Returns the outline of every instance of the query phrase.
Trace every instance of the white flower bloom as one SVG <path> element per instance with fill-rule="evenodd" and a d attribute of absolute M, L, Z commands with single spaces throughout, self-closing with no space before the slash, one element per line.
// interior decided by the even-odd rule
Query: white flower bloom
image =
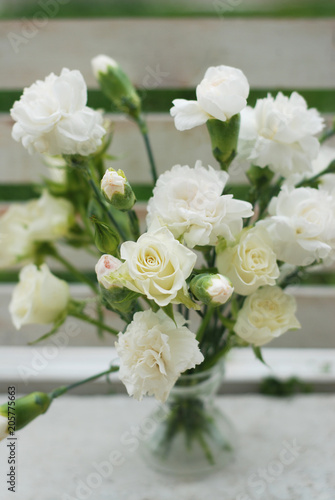
<path fill-rule="evenodd" d="M 115 68 L 118 67 L 118 63 L 115 60 L 108 56 L 102 54 L 97 56 L 92 59 L 91 64 L 94 76 L 98 79 L 99 73 L 107 73 L 109 67 Z"/>
<path fill-rule="evenodd" d="M 171 108 L 170 112 L 175 121 L 175 125 L 178 130 L 187 130 L 199 125 L 203 124 L 209 119 L 215 118 L 221 121 L 229 120 L 233 116 L 239 113 L 246 105 L 246 100 L 249 94 L 249 85 L 245 76 L 241 70 L 231 67 L 222 65 L 208 68 L 203 79 L 196 89 L 197 101 L 188 101 L 184 99 L 177 99 L 173 101 L 174 107 Z"/>
<path fill-rule="evenodd" d="M 113 256 L 108 254 L 103 254 L 100 258 L 95 267 L 95 271 L 97 275 L 98 282 L 105 288 L 108 289 L 115 286 L 119 286 L 114 284 L 112 286 L 106 278 L 109 274 L 115 272 L 123 264 L 120 260 Z"/>
<path fill-rule="evenodd" d="M 32 256 L 34 249 L 34 243 L 41 241 L 53 241 L 67 234 L 74 220 L 74 209 L 71 203 L 64 198 L 54 197 L 45 190 L 39 199 L 30 201 L 22 204 L 12 204 L 9 208 L 0 218 L 0 268 L 11 266 Z"/>
<path fill-rule="evenodd" d="M 317 260 L 327 258 L 335 250 L 335 197 L 325 191 L 311 188 L 304 188 L 290 189 L 285 185 L 278 196 L 272 200 L 269 206 L 269 214 L 272 216 L 257 224 L 266 228 L 272 241 L 274 249 L 278 259 L 290 264 L 301 266 L 306 266 Z"/>
<path fill-rule="evenodd" d="M 241 295 L 250 295 L 258 288 L 265 285 L 275 285 L 277 279 L 279 275 L 279 269 L 277 265 L 276 255 L 273 250 L 270 238 L 265 229 L 258 226 L 241 232 L 238 243 L 233 246 L 229 246 L 222 252 L 217 254 L 217 265 L 219 272 L 223 274 L 229 278 L 234 286 L 235 292 Z"/>
<path fill-rule="evenodd" d="M 247 297 L 240 312 L 239 310 L 237 321 L 235 325 L 234 330 L 242 339 L 256 346 L 261 346 L 280 336 L 288 330 L 300 328 L 301 325 L 295 316 L 296 308 L 296 303 L 294 297 L 286 293 L 279 286 L 266 286 L 259 289 L 251 295 Z"/>
<path fill-rule="evenodd" d="M 196 161 L 195 168 L 177 165 L 160 176 L 153 191 L 153 197 L 149 200 L 147 221 L 148 227 L 164 226 L 168 228 L 176 238 L 182 238 L 186 245 L 191 248 L 196 246 L 215 245 L 219 236 L 223 237 L 229 240 L 233 240 L 235 235 L 241 231 L 243 226 L 242 218 L 250 217 L 253 213 L 251 204 L 240 200 L 233 199 L 233 195 L 221 195 L 228 178 L 228 173 L 215 170 L 211 167 L 207 169 L 202 166 L 200 161 Z"/>
<path fill-rule="evenodd" d="M 123 195 L 125 191 L 125 185 L 128 180 L 113 169 L 107 169 L 101 181 L 101 190 L 110 201 L 115 193 L 119 193 Z"/>
<path fill-rule="evenodd" d="M 71 71 L 64 68 L 59 77 L 52 73 L 43 81 L 39 80 L 28 88 L 25 88 L 20 100 L 15 102 L 10 114 L 16 122 L 13 128 L 12 135 L 16 141 L 21 141 L 23 145 L 31 154 L 35 151 L 52 155 L 71 154 L 90 155 L 102 144 L 102 138 L 106 132 L 102 125 L 102 114 L 86 106 L 87 100 L 87 91 L 86 84 L 81 73 L 76 70 Z"/>
<path fill-rule="evenodd" d="M 226 277 L 219 274 L 216 274 L 212 279 L 211 284 L 206 291 L 210 298 L 212 304 L 225 304 L 229 300 L 231 296 L 234 291 L 231 281 Z"/>
<path fill-rule="evenodd" d="M 24 267 L 20 273 L 20 282 L 15 286 L 9 309 L 14 324 L 17 329 L 26 324 L 47 324 L 56 321 L 61 314 L 66 308 L 70 298 L 69 287 L 65 281 L 59 279 L 51 273 L 47 265 L 43 263 L 39 270 L 35 265 L 30 264 Z"/>
<path fill-rule="evenodd" d="M 69 201 L 64 198 L 52 196 L 47 190 L 44 190 L 41 197 L 39 199 L 28 202 L 25 206 L 25 208 L 29 222 L 28 230 L 32 241 L 53 241 L 67 234 L 74 221 L 74 207 Z"/>
<path fill-rule="evenodd" d="M 26 204 L 17 204 L 13 203 L 8 209 L 0 218 L 0 268 L 5 268 L 14 265 L 20 261 L 27 259 L 32 255 L 34 246 L 30 236 L 29 227 L 30 219 L 27 213 Z"/>
<path fill-rule="evenodd" d="M 0 415 L 0 441 L 4 439 L 8 436 L 8 418 L 2 415 Z"/>
<path fill-rule="evenodd" d="M 124 334 L 119 333 L 118 340 L 115 346 L 120 359 L 119 377 L 125 385 L 129 395 L 141 400 L 144 395 L 153 395 L 158 400 L 162 402 L 166 401 L 170 391 L 181 373 L 196 366 L 202 362 L 204 358 L 199 349 L 195 334 L 184 326 L 185 320 L 179 313 L 175 314 L 176 324 L 160 310 L 155 314 L 151 309 L 143 312 L 137 312 L 134 316 L 133 320 L 128 326 Z"/>
<path fill-rule="evenodd" d="M 323 129 L 323 120 L 316 109 L 308 109 L 305 99 L 294 91 L 289 98 L 279 92 L 275 99 L 269 94 L 267 98 L 258 100 L 254 109 L 248 107 L 241 112 L 241 123 L 239 139 L 239 151 L 242 156 L 247 155 L 249 160 L 255 165 L 262 167 L 268 166 L 273 171 L 287 178 L 307 171 L 312 172 L 312 161 L 317 157 L 319 149 L 319 141 L 313 136 Z"/>
<path fill-rule="evenodd" d="M 143 294 L 150 299 L 154 300 L 158 305 L 162 307 L 167 305 L 177 297 L 178 292 L 186 290 L 186 280 L 191 273 L 196 261 L 196 254 L 179 243 L 168 229 L 161 228 L 151 233 L 145 233 L 139 238 L 137 242 L 128 241 L 122 244 L 121 249 L 121 258 L 126 260 L 125 265 L 130 277 L 132 281 L 127 283 L 126 286 L 135 291 Z"/>

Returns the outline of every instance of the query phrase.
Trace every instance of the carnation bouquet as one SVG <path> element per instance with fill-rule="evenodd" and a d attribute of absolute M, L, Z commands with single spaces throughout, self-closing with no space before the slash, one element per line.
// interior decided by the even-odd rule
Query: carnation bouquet
<path fill-rule="evenodd" d="M 117 361 L 88 381 L 117 371 L 129 394 L 140 401 L 147 394 L 165 405 L 161 425 L 151 448 L 156 460 L 175 456 L 171 445 L 181 436 L 189 453 L 194 453 L 196 444 L 211 467 L 218 459 L 219 453 L 231 451 L 230 430 L 222 437 L 215 408 L 208 409 L 197 393 L 190 392 L 202 384 L 208 394 L 215 392 L 221 380 L 222 360 L 232 348 L 250 346 L 262 362 L 261 347 L 289 330 L 299 328 L 294 297 L 285 288 L 300 281 L 313 266 L 331 264 L 335 257 L 335 155 L 321 143 L 334 133 L 333 127 L 324 131 L 324 121 L 316 109 L 309 109 L 303 97 L 294 91 L 289 98 L 281 93 L 258 100 L 254 108 L 247 106 L 249 83 L 241 70 L 225 66 L 209 67 L 196 90 L 196 100 L 174 99 L 171 111 L 177 129 L 182 131 L 206 124 L 214 157 L 213 166 L 203 165 L 200 159 L 194 166 L 176 165 L 158 177 L 139 96 L 127 76 L 114 60 L 106 56 L 97 56 L 92 62 L 94 74 L 113 109 L 126 115 L 137 124 L 145 142 L 154 188 L 147 207 L 146 230 L 142 235 L 134 207 L 136 197 L 125 172 L 112 168 L 115 160 L 108 152 L 112 139 L 112 127 L 101 111 L 88 108 L 86 83 L 79 71 L 63 69 L 60 75 L 52 74 L 28 87 L 10 111 L 14 122 L 12 137 L 31 153 L 42 155 L 52 175 L 40 184 L 37 198 L 22 204 L 12 204 L 0 220 L 0 264 L 2 268 L 18 264 L 22 267 L 10 306 L 10 314 L 17 330 L 27 324 L 49 324 L 49 331 L 34 342 L 43 341 L 55 333 L 70 315 L 95 325 L 99 334 L 105 332 L 116 336 Z M 18 399 L 11 420 L 9 403 L 0 406 L 0 439 L 13 434 L 48 409 L 53 400 L 86 380 L 45 393 L 37 392 Z M 95 254 L 97 280 L 92 280 L 64 257 L 58 242 Z M 89 286 L 91 291 L 86 301 L 71 298 L 69 284 L 52 273 L 45 260 L 58 262 L 78 280 Z M 249 183 L 248 199 L 237 199 L 229 180 L 237 170 L 244 171 Z M 125 328 L 120 332 L 104 316 L 105 309 L 112 311 L 122 319 Z M 87 303 L 96 304 L 96 317 L 87 313 Z"/>

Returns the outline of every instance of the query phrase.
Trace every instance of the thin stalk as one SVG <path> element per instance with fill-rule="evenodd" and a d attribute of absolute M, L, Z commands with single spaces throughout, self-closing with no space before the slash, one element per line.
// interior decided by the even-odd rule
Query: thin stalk
<path fill-rule="evenodd" d="M 199 342 L 199 343 L 202 341 L 204 333 L 205 333 L 206 329 L 207 328 L 213 313 L 213 307 L 209 306 L 203 319 L 201 323 L 197 333 L 196 338 Z"/>
<path fill-rule="evenodd" d="M 79 386 L 95 380 L 102 377 L 103 376 L 115 372 L 119 370 L 119 367 L 115 366 L 111 366 L 108 370 L 104 371 L 85 379 L 74 383 L 67 386 L 62 386 L 53 390 L 49 395 L 52 399 L 54 399 Z"/>
<path fill-rule="evenodd" d="M 148 134 L 148 131 L 146 123 L 143 117 L 138 117 L 140 118 L 135 119 L 136 122 L 139 127 L 140 131 L 144 140 L 145 146 L 147 153 L 151 170 L 152 180 L 153 178 L 153 182 L 155 185 L 158 178 L 157 171 L 150 142 Z"/>
<path fill-rule="evenodd" d="M 87 168 L 86 171 L 88 178 L 88 182 L 89 184 L 92 188 L 96 198 L 99 204 L 106 214 L 112 224 L 116 229 L 119 233 L 122 239 L 126 242 L 127 238 L 123 230 L 118 224 L 111 213 L 110 212 L 107 208 L 105 203 L 102 199 L 102 196 L 99 190 L 96 186 L 91 176 L 91 174 Z"/>
<path fill-rule="evenodd" d="M 69 314 L 70 315 L 79 319 L 87 322 L 98 327 L 99 328 L 110 333 L 114 335 L 116 335 L 120 332 L 110 327 L 104 323 L 91 317 L 86 315 L 86 314 L 75 311 L 70 311 Z"/>
<path fill-rule="evenodd" d="M 62 264 L 66 268 L 77 278 L 81 281 L 85 283 L 98 295 L 99 291 L 97 287 L 93 282 L 77 269 L 69 262 L 54 249 L 54 251 L 49 255 L 53 258 Z"/>

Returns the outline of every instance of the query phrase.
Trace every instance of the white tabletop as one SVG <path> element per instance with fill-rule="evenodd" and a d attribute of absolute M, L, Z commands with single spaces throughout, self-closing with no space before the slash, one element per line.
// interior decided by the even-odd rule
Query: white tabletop
<path fill-rule="evenodd" d="M 16 494 L 7 491 L 6 481 L 8 449 L 4 440 L 0 446 L 0 499 L 5 500 L 80 500 L 84 499 L 103 500 L 335 500 L 335 396 L 328 394 L 313 394 L 286 399 L 272 398 L 254 395 L 220 396 L 217 403 L 234 422 L 239 435 L 239 443 L 235 459 L 220 472 L 199 480 L 182 480 L 158 474 L 148 468 L 137 451 L 121 442 L 122 435 L 141 423 L 155 405 L 155 401 L 148 399 L 140 403 L 122 395 L 100 396 L 66 396 L 55 401 L 46 414 L 40 417 L 17 434 L 16 453 L 18 459 L 16 489 Z M 97 468 L 103 462 L 111 460 L 114 456 L 114 469 L 104 477 L 97 475 Z M 2 395 L 1 401 L 6 400 L 6 395 Z"/>

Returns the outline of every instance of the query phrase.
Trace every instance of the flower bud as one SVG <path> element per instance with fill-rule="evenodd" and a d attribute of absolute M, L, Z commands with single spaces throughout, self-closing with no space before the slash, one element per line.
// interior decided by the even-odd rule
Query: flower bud
<path fill-rule="evenodd" d="M 52 400 L 48 394 L 40 392 L 34 392 L 15 401 L 15 407 L 8 407 L 8 402 L 0 406 L 0 440 L 5 438 L 9 434 L 8 429 L 8 414 L 9 408 L 13 408 L 13 416 L 15 416 L 15 421 L 11 427 L 13 427 L 13 431 L 17 431 L 24 427 L 38 416 L 46 412 L 50 405 Z"/>
<path fill-rule="evenodd" d="M 139 118 L 141 107 L 141 101 L 134 87 L 127 76 L 116 62 L 115 60 L 104 55 L 97 55 L 92 61 L 92 67 L 95 78 L 97 79 L 104 94 L 109 98 L 112 103 L 119 111 L 124 112 L 135 118 Z"/>
<path fill-rule="evenodd" d="M 240 114 L 236 114 L 226 121 L 222 121 L 215 119 L 209 119 L 206 124 L 210 135 L 213 155 L 220 165 L 222 170 L 228 171 L 227 170 L 230 164 L 236 155 L 240 123 Z"/>
<path fill-rule="evenodd" d="M 117 252 L 118 246 L 120 243 L 120 237 L 116 230 L 111 227 L 105 223 L 98 220 L 95 216 L 91 216 L 91 220 L 95 226 L 95 244 L 99 251 L 106 253 L 113 254 Z"/>
<path fill-rule="evenodd" d="M 115 271 L 121 266 L 122 262 L 118 259 L 111 255 L 103 254 L 95 266 L 95 270 L 99 284 L 105 288 L 108 289 L 112 287 L 119 286 L 116 284 L 111 284 L 106 280 L 106 276 Z"/>
<path fill-rule="evenodd" d="M 217 306 L 224 304 L 229 300 L 234 290 L 229 279 L 222 275 L 218 274 L 209 274 L 205 273 L 195 276 L 190 283 L 190 290 L 195 297 L 206 305 Z"/>
<path fill-rule="evenodd" d="M 122 211 L 126 211 L 130 210 L 133 206 L 136 200 L 134 193 L 123 171 L 121 170 L 116 171 L 112 168 L 106 169 L 106 171 L 101 181 L 101 190 L 107 201 L 115 208 Z"/>

